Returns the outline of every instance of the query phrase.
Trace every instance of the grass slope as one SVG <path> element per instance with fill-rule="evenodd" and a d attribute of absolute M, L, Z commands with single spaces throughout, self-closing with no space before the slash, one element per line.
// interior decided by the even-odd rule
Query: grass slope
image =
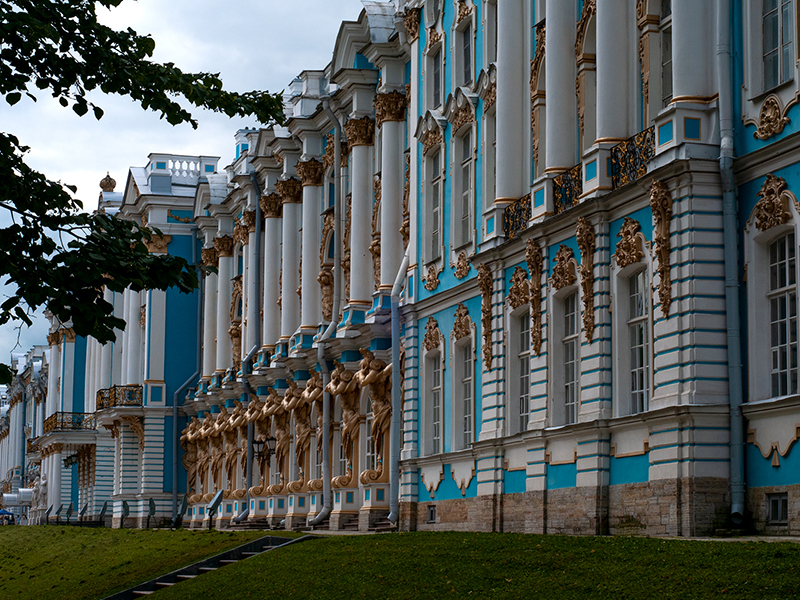
<path fill-rule="evenodd" d="M 74 527 L 39 526 L 35 527 L 0 527 L 0 598 L 7 600 L 27 599 L 36 600 L 78 600 L 100 598 L 226 550 L 263 536 L 265 532 L 218 532 L 86 529 Z"/>
<path fill-rule="evenodd" d="M 568 599 L 574 598 L 743 599 L 787 599 L 800 597 L 800 544 L 784 543 L 715 542 L 628 538 L 596 537 L 579 538 L 505 534 L 447 533 L 414 533 L 373 536 L 324 538 L 293 545 L 213 572 L 158 593 L 160 600 L 253 598 L 278 597 L 282 600 L 344 598 L 396 599 L 489 598 L 493 600 L 517 598 Z"/>

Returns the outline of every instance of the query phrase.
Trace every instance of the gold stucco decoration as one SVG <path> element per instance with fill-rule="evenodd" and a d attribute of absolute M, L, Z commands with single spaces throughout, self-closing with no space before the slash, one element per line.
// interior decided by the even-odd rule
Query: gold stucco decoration
<path fill-rule="evenodd" d="M 124 415 L 120 418 L 128 424 L 132 432 L 137 435 L 139 442 L 139 448 L 143 451 L 145 446 L 144 433 L 145 435 L 144 426 L 144 417 L 132 415 Z"/>
<path fill-rule="evenodd" d="M 425 335 L 423 340 L 423 344 L 427 352 L 438 349 L 441 341 L 441 332 L 439 328 L 437 320 L 433 317 L 429 317 L 425 327 Z"/>
<path fill-rule="evenodd" d="M 470 270 L 470 264 L 465 251 L 461 251 L 457 259 L 456 266 L 454 273 L 455 277 L 460 280 L 465 278 L 468 274 Z"/>
<path fill-rule="evenodd" d="M 218 255 L 218 258 L 225 257 L 233 257 L 233 249 L 234 245 L 232 236 L 224 236 L 215 238 L 214 243 L 214 247 Z"/>
<path fill-rule="evenodd" d="M 376 126 L 379 127 L 385 122 L 400 122 L 405 121 L 406 115 L 406 107 L 407 105 L 406 96 L 398 91 L 381 94 L 377 94 L 374 100 L 376 117 Z"/>
<path fill-rule="evenodd" d="M 481 306 L 482 349 L 484 367 L 487 371 L 492 369 L 491 318 L 491 300 L 493 285 L 493 281 L 491 273 L 486 264 L 482 264 L 477 267 L 478 274 L 477 278 L 482 301 Z"/>
<path fill-rule="evenodd" d="M 596 236 L 593 227 L 585 216 L 578 219 L 576 235 L 578 244 L 581 254 L 581 285 L 584 306 L 583 319 L 584 330 L 588 343 L 592 342 L 595 325 L 594 320 L 594 256 L 596 245 Z"/>
<path fill-rule="evenodd" d="M 423 144 L 423 155 L 427 154 L 432 148 L 440 146 L 443 144 L 443 135 L 441 129 L 437 127 L 427 132 L 424 137 L 422 142 Z"/>
<path fill-rule="evenodd" d="M 761 231 L 766 231 L 771 228 L 788 222 L 791 218 L 791 214 L 788 209 L 793 196 L 787 192 L 788 184 L 784 179 L 769 173 L 758 193 L 759 199 L 754 208 L 755 225 Z"/>
<path fill-rule="evenodd" d="M 159 235 L 152 232 L 149 240 L 145 241 L 145 244 L 149 252 L 153 254 L 165 254 L 168 252 L 167 247 L 173 237 L 170 235 Z"/>
<path fill-rule="evenodd" d="M 573 250 L 568 246 L 562 244 L 557 252 L 555 259 L 552 276 L 553 286 L 554 290 L 559 290 L 574 284 L 577 278 L 575 271 L 573 262 L 574 254 Z"/>
<path fill-rule="evenodd" d="M 324 173 L 323 168 L 323 163 L 315 158 L 308 159 L 310 160 L 297 163 L 296 171 L 301 180 L 302 186 L 318 187 L 323 185 L 323 177 Z"/>
<path fill-rule="evenodd" d="M 660 277 L 659 288 L 659 297 L 663 316 L 668 316 L 671 303 L 671 295 L 670 254 L 671 250 L 670 229 L 672 214 L 672 199 L 666 184 L 660 181 L 655 181 L 651 187 L 650 194 L 650 203 L 655 225 L 653 236 L 655 254 L 658 260 L 658 272 Z"/>
<path fill-rule="evenodd" d="M 432 292 L 439 286 L 439 272 L 434 264 L 428 267 L 427 275 L 423 279 L 424 283 L 425 281 L 424 287 L 427 291 Z"/>
<path fill-rule="evenodd" d="M 770 94 L 763 102 L 760 110 L 757 128 L 753 135 L 755 139 L 765 140 L 782 132 L 785 127 L 791 120 L 783 114 L 780 100 L 776 95 Z"/>
<path fill-rule="evenodd" d="M 102 192 L 113 192 L 116 186 L 116 181 L 110 176 L 110 172 L 107 172 L 107 175 L 101 180 L 99 184 Z"/>
<path fill-rule="evenodd" d="M 462 303 L 458 303 L 455 315 L 455 320 L 453 328 L 453 336 L 456 341 L 470 335 L 472 326 L 472 322 L 467 307 Z"/>
<path fill-rule="evenodd" d="M 642 250 L 640 241 L 637 235 L 641 228 L 640 223 L 629 217 L 625 217 L 621 230 L 616 236 L 621 240 L 617 243 L 615 255 L 616 262 L 618 267 L 623 268 L 641 261 L 644 257 L 644 251 Z"/>
<path fill-rule="evenodd" d="M 203 248 L 201 251 L 201 259 L 204 266 L 217 268 L 219 259 L 217 251 L 213 246 L 209 248 Z"/>
<path fill-rule="evenodd" d="M 526 261 L 529 269 L 530 301 L 532 347 L 535 354 L 539 355 L 541 350 L 542 338 L 541 282 L 541 278 L 544 270 L 544 263 L 542 250 L 536 241 L 529 239 L 526 248 Z"/>
<path fill-rule="evenodd" d="M 527 271 L 517 265 L 511 278 L 511 287 L 508 296 L 508 301 L 511 308 L 516 309 L 525 304 L 529 303 L 530 296 Z"/>
<path fill-rule="evenodd" d="M 255 232 L 256 226 L 256 210 L 251 210 L 243 212 L 242 217 L 242 224 L 245 228 L 248 234 Z"/>
<path fill-rule="evenodd" d="M 356 119 L 351 119 L 346 123 L 345 128 L 349 146 L 351 148 L 358 146 L 370 146 L 374 144 L 375 121 L 368 116 Z"/>
<path fill-rule="evenodd" d="M 302 203 L 302 185 L 301 181 L 293 177 L 286 180 L 278 181 L 276 184 L 276 191 L 281 198 L 284 204 L 295 203 Z"/>
<path fill-rule="evenodd" d="M 261 208 L 265 218 L 282 218 L 282 200 L 279 194 L 275 193 L 271 193 L 261 197 L 259 201 Z"/>
<path fill-rule="evenodd" d="M 417 41 L 419 37 L 420 24 L 421 20 L 421 8 L 411 8 L 405 10 L 404 17 L 404 24 L 410 43 Z"/>

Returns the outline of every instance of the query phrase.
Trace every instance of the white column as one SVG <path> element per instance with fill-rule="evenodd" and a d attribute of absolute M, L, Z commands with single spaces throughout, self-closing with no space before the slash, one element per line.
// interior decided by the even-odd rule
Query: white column
<path fill-rule="evenodd" d="M 320 216 L 322 205 L 323 168 L 321 162 L 315 159 L 311 159 L 297 164 L 297 170 L 302 179 L 303 189 L 303 204 L 302 215 L 303 221 L 302 244 L 302 287 L 301 328 L 316 329 L 322 321 L 321 306 L 321 292 L 319 283 L 317 279 L 320 272 L 320 251 L 321 235 Z"/>
<path fill-rule="evenodd" d="M 713 18 L 716 3 L 693 0 L 672 0 L 673 100 L 702 100 L 713 94 L 716 88 L 713 65 L 713 45 L 715 26 Z"/>
<path fill-rule="evenodd" d="M 634 56 L 631 52 L 631 8 L 629 0 L 598 0 L 596 18 L 597 48 L 597 142 L 622 140 L 629 137 L 628 127 L 630 107 L 629 85 L 631 69 L 631 62 Z"/>
<path fill-rule="evenodd" d="M 576 30 L 576 2 L 561 0 L 547 0 L 546 15 L 545 87 L 547 96 L 546 123 L 546 172 L 559 172 L 576 165 L 577 115 L 575 88 L 576 68 L 574 50 Z M 500 169 L 503 159 L 500 155 L 500 146 L 498 137 L 498 190 L 502 180 Z M 498 125 L 501 119 L 501 107 L 498 105 Z M 500 75 L 498 68 L 498 84 Z"/>
<path fill-rule="evenodd" d="M 274 348 L 280 336 L 281 328 L 281 309 L 278 303 L 280 296 L 280 261 L 276 259 L 281 255 L 282 202 L 278 194 L 273 193 L 261 198 L 260 202 L 265 218 L 265 236 L 263 260 L 263 279 L 262 283 L 263 301 L 262 347 Z"/>
<path fill-rule="evenodd" d="M 60 450 L 51 455 L 52 475 L 48 483 L 48 502 L 53 505 L 53 514 L 57 511 L 61 503 L 61 483 L 62 461 L 62 454 Z"/>
<path fill-rule="evenodd" d="M 216 367 L 216 340 L 217 330 L 216 326 L 217 312 L 217 297 L 218 275 L 214 273 L 208 273 L 205 277 L 204 300 L 203 360 L 203 378 L 210 379 L 214 374 Z M 218 267 L 216 249 L 208 248 L 202 251 L 205 266 Z"/>
<path fill-rule="evenodd" d="M 216 332 L 217 343 L 216 348 L 216 371 L 224 371 L 233 366 L 229 330 L 231 324 L 230 313 L 230 306 L 232 289 L 233 257 L 233 239 L 229 236 L 215 238 L 215 248 L 219 254 Z"/>
<path fill-rule="evenodd" d="M 131 292 L 130 297 L 130 304 L 129 317 L 126 330 L 129 336 L 128 354 L 127 358 L 128 370 L 127 372 L 128 378 L 127 384 L 142 384 L 142 368 L 141 355 L 142 339 L 140 321 L 141 296 L 139 292 Z"/>
<path fill-rule="evenodd" d="M 302 215 L 302 187 L 300 181 L 294 178 L 278 182 L 277 189 L 283 200 L 282 239 L 283 243 L 282 252 L 282 293 L 281 328 L 280 335 L 281 341 L 288 341 L 300 325 L 300 305 L 296 292 L 300 282 L 299 269 L 301 236 L 300 231 Z"/>
<path fill-rule="evenodd" d="M 256 237 L 255 228 L 256 210 L 245 212 L 244 220 L 248 228 L 248 242 L 244 249 L 244 253 L 246 257 L 246 267 L 244 296 L 246 303 L 246 326 L 243 333 L 244 337 L 242 348 L 242 359 L 244 359 L 250 351 L 260 340 L 256 340 L 257 321 L 260 317 L 259 312 L 260 304 L 258 296 L 256 269 L 256 257 L 259 250 L 259 241 Z"/>
<path fill-rule="evenodd" d="M 529 155 L 524 147 L 523 136 L 528 119 L 523 115 L 523 104 L 524 90 L 528 85 L 525 70 L 525 57 L 523 4 L 522 0 L 502 0 L 497 3 L 498 35 L 496 122 L 497 134 L 496 154 L 497 172 L 496 178 L 497 182 L 496 191 L 497 199 L 503 201 L 515 200 L 525 195 L 523 179 L 522 157 Z M 548 38 L 550 28 L 548 7 Z M 564 2 L 560 0 L 561 4 L 574 4 L 574 2 Z M 574 53 L 570 50 L 569 56 L 573 57 Z M 572 85 L 574 97 L 574 82 Z M 550 91 L 548 83 L 548 95 Z"/>
<path fill-rule="evenodd" d="M 382 144 L 381 171 L 381 264 L 380 290 L 390 292 L 402 260 L 404 254 L 402 237 L 400 231 L 403 221 L 403 202 L 405 169 L 404 152 L 404 120 L 384 121 L 381 127 Z"/>
<path fill-rule="evenodd" d="M 122 308 L 122 319 L 126 322 L 126 326 L 121 335 L 121 342 L 120 361 L 121 367 L 120 371 L 121 375 L 119 383 L 124 385 L 128 383 L 128 358 L 130 351 L 130 324 L 131 290 L 127 289 L 121 294 Z"/>
<path fill-rule="evenodd" d="M 352 197 L 350 241 L 351 262 L 350 275 L 350 305 L 370 306 L 374 284 L 371 254 L 369 248 L 371 241 L 371 221 L 373 196 L 372 173 L 372 146 L 374 142 L 374 122 L 369 116 L 359 119 L 350 119 L 346 126 L 348 140 L 351 150 L 351 187 Z"/>
<path fill-rule="evenodd" d="M 101 353 L 100 366 L 99 383 L 100 389 L 106 389 L 111 387 L 112 383 L 113 353 L 113 342 L 108 342 L 102 346 Z M 114 305 L 114 294 L 107 287 L 104 292 L 104 299 L 110 304 Z"/>

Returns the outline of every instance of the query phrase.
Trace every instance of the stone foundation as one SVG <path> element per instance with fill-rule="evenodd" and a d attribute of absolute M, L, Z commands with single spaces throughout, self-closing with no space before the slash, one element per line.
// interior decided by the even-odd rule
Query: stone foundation
<path fill-rule="evenodd" d="M 800 485 L 780 486 L 749 488 L 746 494 L 747 517 L 750 527 L 760 534 L 767 535 L 800 535 Z M 788 493 L 788 520 L 787 525 L 773 525 L 768 522 L 767 494 Z"/>
<path fill-rule="evenodd" d="M 378 522 L 387 518 L 389 514 L 389 510 L 382 508 L 367 509 L 363 508 L 359 511 L 359 531 L 367 531 L 373 528 Z"/>
<path fill-rule="evenodd" d="M 344 525 L 348 522 L 350 518 L 354 516 L 358 516 L 358 513 L 354 511 L 350 512 L 332 512 L 330 516 L 330 530 L 338 530 L 342 529 Z"/>
<path fill-rule="evenodd" d="M 729 527 L 730 496 L 727 478 L 685 478 L 680 480 L 668 480 L 603 487 L 582 487 L 502 495 L 400 504 L 400 531 L 494 531 L 547 534 L 586 535 L 709 536 L 719 528 Z M 794 528 L 800 527 L 800 485 L 793 500 L 790 494 L 790 518 L 794 515 Z M 431 504 L 436 506 L 436 522 L 428 523 L 428 508 Z"/>

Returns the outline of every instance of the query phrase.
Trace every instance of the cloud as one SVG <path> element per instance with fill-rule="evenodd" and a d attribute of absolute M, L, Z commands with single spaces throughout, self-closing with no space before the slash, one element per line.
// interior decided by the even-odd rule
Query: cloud
<path fill-rule="evenodd" d="M 338 30 L 343 20 L 357 20 L 363 7 L 360 0 L 244 0 L 230 4 L 223 9 L 217 0 L 139 0 L 125 2 L 111 11 L 98 9 L 100 22 L 117 29 L 132 28 L 141 34 L 150 33 L 156 41 L 154 60 L 173 62 L 183 70 L 219 73 L 227 88 L 242 92 L 253 90 L 281 91 L 303 69 L 322 69 L 330 62 Z M 91 100 L 104 109 L 105 115 L 99 122 L 89 114 L 81 118 L 41 92 L 37 103 L 25 98 L 12 108 L 0 102 L 0 118 L 22 143 L 32 147 L 26 162 L 52 179 L 79 186 L 77 195 L 89 211 L 97 207 L 100 179 L 108 172 L 117 180 L 118 190 L 123 187 L 129 166 L 144 166 L 151 152 L 221 156 L 220 165 L 230 164 L 234 153 L 233 134 L 238 128 L 255 125 L 252 120 L 232 119 L 205 111 L 191 111 L 200 122 L 197 131 L 188 125 L 172 126 L 127 98 L 93 94 Z M 40 315 L 34 327 L 20 332 L 20 345 L 23 352 L 36 343 L 43 343 L 48 328 Z M 0 327 L 0 362 L 6 362 L 19 333 L 9 326 Z M 14 292 L 0 285 L 0 295 Z"/>

